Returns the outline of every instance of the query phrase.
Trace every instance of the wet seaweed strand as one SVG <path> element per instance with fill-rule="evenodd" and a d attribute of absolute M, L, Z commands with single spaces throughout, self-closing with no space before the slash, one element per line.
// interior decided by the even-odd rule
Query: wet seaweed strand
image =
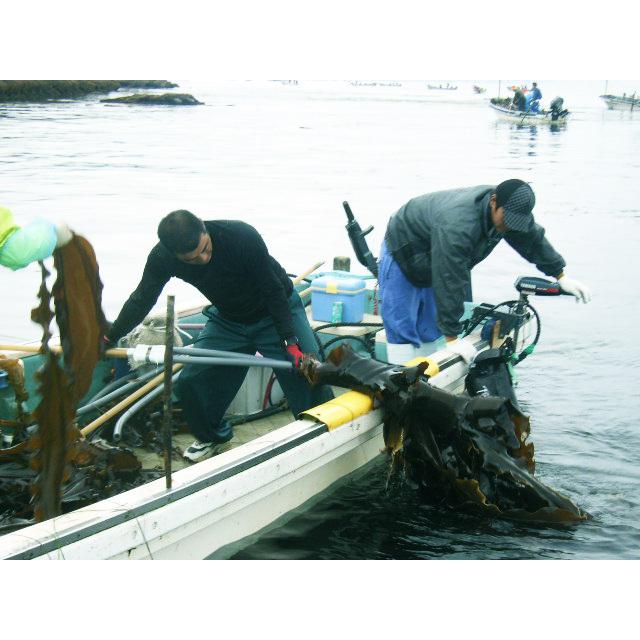
<path fill-rule="evenodd" d="M 41 521 L 61 514 L 62 484 L 69 479 L 71 471 L 69 464 L 79 452 L 75 445 L 82 437 L 74 422 L 77 404 L 87 391 L 91 383 L 93 371 L 103 351 L 102 337 L 106 328 L 106 321 L 101 306 L 102 285 L 94 252 L 89 241 L 75 234 L 70 242 L 54 252 L 54 264 L 58 275 L 51 294 L 47 288 L 46 280 L 49 273 L 41 262 L 42 281 L 39 293 L 40 304 L 32 311 L 32 319 L 43 327 L 42 346 L 44 365 L 36 375 L 39 385 L 38 390 L 42 399 L 34 413 L 38 429 L 30 440 L 29 447 L 33 453 L 29 466 L 39 473 L 33 485 L 35 521 Z M 50 324 L 54 316 L 51 307 L 52 296 L 61 338 L 63 361 L 47 346 L 51 337 Z"/>
<path fill-rule="evenodd" d="M 107 328 L 101 305 L 102 285 L 94 252 L 91 246 L 84 238 L 74 235 L 70 243 L 53 253 L 57 277 L 50 293 L 47 287 L 48 271 L 41 262 L 42 279 L 38 294 L 39 304 L 32 312 L 32 319 L 43 328 L 41 348 L 43 366 L 36 374 L 38 393 L 42 400 L 31 416 L 25 414 L 24 420 L 30 424 L 36 420 L 36 432 L 9 449 L 0 450 L 0 533 L 11 531 L 108 497 L 158 477 L 163 472 L 142 470 L 140 462 L 129 449 L 84 440 L 75 423 L 76 406 L 89 389 L 95 366 L 103 354 L 102 336 Z M 53 300 L 63 350 L 48 347 L 51 336 L 50 326 L 55 314 L 50 306 Z M 21 398 L 21 364 L 8 364 L 13 373 L 9 381 Z"/>

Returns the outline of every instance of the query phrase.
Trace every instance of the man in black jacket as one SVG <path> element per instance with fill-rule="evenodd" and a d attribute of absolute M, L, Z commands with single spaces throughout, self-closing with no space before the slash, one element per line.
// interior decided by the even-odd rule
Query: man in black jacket
<path fill-rule="evenodd" d="M 592 298 L 589 289 L 579 282 L 564 276 L 565 261 L 546 238 L 544 228 L 535 223 L 532 212 L 535 202 L 535 196 L 530 186 L 521 180 L 512 179 L 495 186 L 486 185 L 431 193 L 412 199 L 390 218 L 380 254 L 379 277 L 381 308 L 387 339 L 389 362 L 404 362 L 418 355 L 425 355 L 423 344 L 435 341 L 444 334 L 448 344 L 454 342 L 462 329 L 460 319 L 464 310 L 464 300 L 471 300 L 471 268 L 488 256 L 503 238 L 524 258 L 545 274 L 557 279 L 563 291 L 586 303 Z"/>
<path fill-rule="evenodd" d="M 126 303 L 110 329 L 107 338 L 112 344 L 140 323 L 152 308 L 170 277 L 177 277 L 195 286 L 212 304 L 203 310 L 209 320 L 195 342 L 196 347 L 254 354 L 257 350 L 265 357 L 292 361 L 298 368 L 303 352 L 317 354 L 317 346 L 301 300 L 285 271 L 269 252 L 259 233 L 251 226 L 241 221 L 229 220 L 203 221 L 185 209 L 168 214 L 158 225 L 159 242 L 149 254 L 141 281 Z M 196 440 L 184 453 L 184 457 L 195 462 L 228 449 L 234 428 L 222 418 L 246 376 L 247 369 L 243 367 L 211 367 L 186 365 L 175 388 L 186 420 Z M 312 388 L 297 372 L 277 371 L 277 376 L 294 415 L 332 398 L 329 387 Z"/>

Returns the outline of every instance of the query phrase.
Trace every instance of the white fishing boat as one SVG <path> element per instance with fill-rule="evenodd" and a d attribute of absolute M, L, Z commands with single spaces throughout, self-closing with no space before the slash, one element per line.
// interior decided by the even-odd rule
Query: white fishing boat
<path fill-rule="evenodd" d="M 521 111 L 490 102 L 489 106 L 500 119 L 525 125 L 530 124 L 557 125 L 566 124 L 569 114 L 565 111 L 555 115 L 553 111 L 541 110 L 539 112 Z"/>
<path fill-rule="evenodd" d="M 214 457 L 172 472 L 170 489 L 162 478 L 51 519 L 0 536 L 0 559 L 151 559 L 225 557 L 248 537 L 258 533 L 266 527 L 285 520 L 288 514 L 324 492 L 336 487 L 339 481 L 381 455 L 384 446 L 382 412 L 366 394 L 337 388 L 336 399 L 306 412 L 297 419 L 287 413 L 253 422 L 246 432 L 239 426 L 231 449 Z M 431 385 L 456 393 L 463 391 L 468 366 L 462 357 L 444 347 L 427 356 Z M 514 313 L 521 320 L 502 336 L 512 336 L 518 352 L 530 344 L 536 322 L 534 315 L 521 310 Z M 487 306 L 480 305 L 479 324 L 464 339 L 481 352 L 496 338 L 495 327 L 490 339 L 486 333 Z M 386 345 L 383 331 L 376 331 L 375 356 L 385 360 Z M 249 393 L 265 369 L 260 369 L 253 378 L 250 374 L 238 395 Z M 204 317 L 191 313 L 182 315 L 181 321 L 185 326 Z M 329 327 L 333 339 L 345 334 L 347 327 Z M 157 465 L 163 458 L 150 453 L 145 465 Z M 362 322 L 380 323 L 379 316 L 365 314 Z M 350 333 L 364 335 L 372 327 L 356 327 Z M 24 360 L 37 359 L 41 355 L 26 355 Z"/>
<path fill-rule="evenodd" d="M 600 98 L 604 100 L 609 110 L 633 111 L 640 108 L 640 98 L 636 98 L 635 92 L 633 95 L 628 96 L 625 94 L 618 96 L 609 94 L 601 95 Z"/>
<path fill-rule="evenodd" d="M 457 85 L 451 85 L 448 81 L 446 85 L 438 84 L 440 85 L 435 85 L 427 84 L 427 88 L 430 90 L 456 90 L 458 89 Z"/>

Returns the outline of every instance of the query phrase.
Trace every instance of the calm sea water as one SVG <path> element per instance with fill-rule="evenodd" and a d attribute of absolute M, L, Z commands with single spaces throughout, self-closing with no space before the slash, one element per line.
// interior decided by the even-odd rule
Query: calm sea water
<path fill-rule="evenodd" d="M 607 111 L 600 98 L 605 82 L 539 81 L 544 103 L 561 94 L 573 118 L 559 130 L 499 122 L 487 106 L 487 97 L 472 93 L 472 83 L 486 86 L 486 96 L 498 95 L 498 81 L 457 82 L 457 92 L 428 91 L 425 82 L 402 82 L 402 86 L 354 86 L 346 81 L 284 83 L 261 81 L 203 83 L 178 80 L 181 91 L 192 93 L 206 105 L 192 108 L 105 106 L 96 98 L 59 104 L 0 106 L 0 201 L 24 221 L 41 216 L 62 219 L 93 242 L 100 263 L 106 313 L 112 320 L 138 280 L 159 219 L 173 209 L 186 208 L 205 218 L 240 218 L 258 227 L 275 257 L 292 273 L 300 272 L 318 260 L 351 254 L 341 202 L 348 200 L 362 225 L 375 224 L 370 243 L 377 253 L 388 216 L 409 198 L 433 190 L 523 178 L 531 183 L 537 196 L 536 217 L 568 264 L 567 273 L 591 285 L 595 300 L 584 307 L 565 297 L 534 301 L 543 319 L 542 338 L 535 354 L 519 366 L 518 396 L 530 416 L 540 478 L 594 515 L 592 521 L 572 528 L 532 527 L 479 519 L 420 504 L 410 490 L 399 497 L 385 492 L 386 464 L 380 459 L 236 554 L 248 558 L 640 558 L 640 449 L 638 373 L 640 346 L 636 330 L 640 230 L 639 177 L 640 114 Z M 39 270 L 33 266 L 19 272 L 0 271 L 1 308 L 0 341 L 37 340 L 39 330 L 28 320 L 39 283 Z M 495 302 L 512 298 L 515 277 L 536 272 L 505 244 L 473 271 L 475 299 Z M 178 281 L 167 286 L 181 308 L 200 303 L 197 293 Z M 634 92 L 640 81 L 608 83 L 609 93 Z"/>

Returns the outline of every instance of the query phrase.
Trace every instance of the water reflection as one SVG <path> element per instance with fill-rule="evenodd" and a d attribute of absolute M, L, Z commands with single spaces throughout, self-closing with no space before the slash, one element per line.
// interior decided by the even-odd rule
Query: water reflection
<path fill-rule="evenodd" d="M 509 155 L 518 157 L 522 156 L 525 151 L 527 156 L 537 156 L 537 150 L 536 152 L 538 133 L 538 126 L 534 124 L 509 123 L 505 125 L 508 127 Z"/>
<path fill-rule="evenodd" d="M 537 126 L 535 125 L 531 125 L 527 128 L 529 129 L 529 145 L 528 143 L 529 150 L 526 155 L 532 156 L 536 155 L 535 149 L 536 145 L 536 141 L 538 133 Z"/>
<path fill-rule="evenodd" d="M 521 159 L 541 157 L 551 160 L 548 156 L 562 146 L 567 129 L 564 124 L 546 123 L 527 123 L 499 121 L 494 123 L 499 145 L 503 146 L 508 156 L 514 159 Z"/>

